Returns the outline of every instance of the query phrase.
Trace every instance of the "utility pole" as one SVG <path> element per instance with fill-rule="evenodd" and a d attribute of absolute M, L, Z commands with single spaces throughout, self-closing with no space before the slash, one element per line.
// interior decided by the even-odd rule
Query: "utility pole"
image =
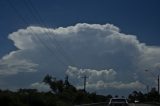
<path fill-rule="evenodd" d="M 158 101 L 160 101 L 159 90 L 159 74 L 158 77 Z"/>
<path fill-rule="evenodd" d="M 157 86 L 158 96 L 158 101 L 160 101 L 160 92 L 159 89 L 160 91 L 159 86 L 159 82 L 160 78 L 159 80 L 159 75 L 158 73 L 157 84 L 158 82 Z M 152 73 L 150 74 L 154 75 L 152 76 L 156 78 L 156 76 Z M 144 70 L 147 72 L 149 70 Z"/>
<path fill-rule="evenodd" d="M 147 95 L 149 92 L 149 85 L 146 86 L 147 90 Z"/>
<path fill-rule="evenodd" d="M 86 81 L 88 77 L 85 75 L 84 77 L 80 77 L 84 79 L 84 93 L 86 90 Z"/>
<path fill-rule="evenodd" d="M 159 74 L 158 77 L 157 81 L 158 85 L 157 83 L 158 88 L 157 86 L 158 96 L 159 94 Z M 156 76 L 152 73 L 151 73 L 154 78 L 156 79 Z M 148 70 L 144 70 L 147 72 L 148 72 Z"/>
<path fill-rule="evenodd" d="M 65 80 L 65 85 L 67 88 L 70 84 L 68 80 L 69 79 L 68 75 L 66 75 Z"/>
<path fill-rule="evenodd" d="M 158 76 L 158 96 L 159 94 L 159 74 Z"/>

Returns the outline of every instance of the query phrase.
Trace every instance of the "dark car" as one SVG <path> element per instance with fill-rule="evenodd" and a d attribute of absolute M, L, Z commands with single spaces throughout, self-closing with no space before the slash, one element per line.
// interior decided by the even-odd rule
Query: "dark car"
<path fill-rule="evenodd" d="M 120 98 L 112 98 L 111 100 L 110 98 L 109 106 L 129 106 L 127 99 L 123 98 L 118 99 Z"/>

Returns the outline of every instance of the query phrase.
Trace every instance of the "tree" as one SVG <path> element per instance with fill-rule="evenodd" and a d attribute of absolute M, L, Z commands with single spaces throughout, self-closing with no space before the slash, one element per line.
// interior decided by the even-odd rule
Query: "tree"
<path fill-rule="evenodd" d="M 53 92 L 57 93 L 57 88 L 58 90 L 56 83 L 56 78 L 51 76 L 47 74 L 44 78 L 43 81 L 44 82 L 49 85 Z"/>

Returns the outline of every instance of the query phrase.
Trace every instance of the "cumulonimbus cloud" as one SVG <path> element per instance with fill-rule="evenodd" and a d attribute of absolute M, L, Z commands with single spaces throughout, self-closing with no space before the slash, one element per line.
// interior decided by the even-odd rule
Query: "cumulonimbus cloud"
<path fill-rule="evenodd" d="M 152 68 L 151 69 L 155 70 L 160 63 L 160 47 L 153 46 L 149 46 L 144 43 L 142 43 L 137 39 L 136 35 L 130 35 L 122 33 L 119 28 L 111 24 L 106 24 L 102 25 L 98 24 L 92 24 L 80 23 L 73 26 L 54 28 L 56 29 L 30 26 L 25 29 L 20 29 L 17 31 L 10 34 L 8 38 L 13 41 L 18 50 L 13 51 L 10 53 L 5 55 L 0 61 L 0 75 L 10 75 L 17 74 L 20 72 L 35 72 L 39 70 L 39 72 L 53 73 L 56 77 L 60 77 L 65 74 L 66 70 L 71 76 L 73 70 L 68 71 L 70 69 L 87 69 L 84 71 L 80 70 L 75 74 L 79 73 L 79 75 L 84 74 L 88 74 L 89 76 L 93 76 L 93 82 L 95 76 L 96 82 L 101 80 L 105 83 L 109 80 L 126 82 L 131 83 L 126 86 L 135 85 L 133 84 L 141 85 L 135 81 L 139 80 L 140 81 L 146 79 L 146 75 L 144 69 Z M 124 85 L 120 83 L 121 87 L 122 89 Z M 106 78 L 102 75 L 109 75 Z"/>

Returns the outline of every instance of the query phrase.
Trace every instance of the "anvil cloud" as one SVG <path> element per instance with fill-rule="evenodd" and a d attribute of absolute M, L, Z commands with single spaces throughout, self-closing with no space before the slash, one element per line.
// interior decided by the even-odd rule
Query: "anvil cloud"
<path fill-rule="evenodd" d="M 3 57 L 0 61 L 0 76 L 11 75 L 17 75 L 21 73 L 33 72 L 38 74 L 41 73 L 51 73 L 56 77 L 61 78 L 67 73 L 72 80 L 71 82 L 77 86 L 81 86 L 83 84 L 77 82 L 78 78 L 86 74 L 89 76 L 88 87 L 91 86 L 99 89 L 99 87 L 106 88 L 124 89 L 125 88 L 131 89 L 133 87 L 139 89 L 144 89 L 145 81 L 149 80 L 149 75 L 144 72 L 145 69 L 153 69 L 156 74 L 156 70 L 160 65 L 160 47 L 154 46 L 149 46 L 144 43 L 141 43 L 135 35 L 125 34 L 121 32 L 119 28 L 111 24 L 103 24 L 105 25 L 95 24 L 79 23 L 73 26 L 54 28 L 56 29 L 30 26 L 25 29 L 20 29 L 17 31 L 10 34 L 8 38 L 12 40 L 17 50 L 11 52 Z M 31 77 L 33 79 L 35 78 Z"/>

